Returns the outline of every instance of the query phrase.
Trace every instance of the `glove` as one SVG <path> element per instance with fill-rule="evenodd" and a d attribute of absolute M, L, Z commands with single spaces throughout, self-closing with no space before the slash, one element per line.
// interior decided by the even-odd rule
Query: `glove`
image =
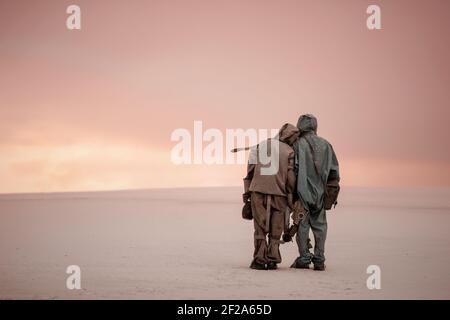
<path fill-rule="evenodd" d="M 292 235 L 291 237 L 289 233 L 285 233 L 282 235 L 282 239 L 285 243 L 287 242 L 291 242 L 292 240 Z"/>
<path fill-rule="evenodd" d="M 291 242 L 293 237 L 297 232 L 298 230 L 298 225 L 296 224 L 294 224 L 289 228 L 288 232 L 283 234 L 282 237 L 283 241 L 286 242 Z"/>

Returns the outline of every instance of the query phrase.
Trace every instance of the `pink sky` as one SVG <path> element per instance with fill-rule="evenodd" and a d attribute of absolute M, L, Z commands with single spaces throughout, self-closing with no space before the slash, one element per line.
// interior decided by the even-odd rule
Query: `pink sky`
<path fill-rule="evenodd" d="M 79 0 L 75 1 L 0 1 L 0 192 L 25 192 L 117 189 L 156 187 L 240 185 L 244 170 L 242 165 L 193 165 L 175 166 L 170 162 L 171 132 L 178 127 L 192 129 L 194 120 L 202 120 L 206 128 L 278 128 L 285 122 L 295 123 L 301 113 L 313 113 L 319 118 L 319 133 L 332 143 L 340 161 L 344 185 L 371 186 L 450 186 L 449 110 L 450 94 L 450 1 L 299 1 L 202 0 L 120 1 Z M 78 3 L 82 12 L 82 31 L 70 31 L 65 28 L 66 6 Z M 382 31 L 369 31 L 366 27 L 366 9 L 369 4 L 379 4 L 382 11 Z"/>

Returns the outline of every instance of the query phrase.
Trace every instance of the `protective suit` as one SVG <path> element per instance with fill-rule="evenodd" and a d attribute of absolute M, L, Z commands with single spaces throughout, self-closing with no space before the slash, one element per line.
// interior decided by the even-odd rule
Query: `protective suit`
<path fill-rule="evenodd" d="M 300 268 L 309 268 L 310 263 L 313 262 L 315 270 L 325 270 L 325 244 L 327 233 L 327 226 L 326 213 L 324 207 L 324 203 L 325 189 L 324 182 L 333 179 L 339 180 L 339 166 L 336 156 L 330 143 L 317 135 L 317 119 L 311 115 L 302 115 L 299 119 L 297 125 L 300 131 L 300 137 L 294 145 L 295 153 L 295 169 L 297 176 L 297 193 L 307 213 L 300 222 L 296 239 L 299 249 L 300 255 L 291 267 Z M 314 250 L 314 254 L 310 253 L 308 246 L 309 229 L 312 230 L 315 242 Z"/>
<path fill-rule="evenodd" d="M 250 152 L 247 171 L 247 175 L 244 179 L 244 202 L 250 198 L 254 222 L 254 250 L 253 261 L 250 267 L 256 269 L 265 269 L 267 264 L 267 269 L 276 269 L 276 264 L 281 262 L 281 257 L 279 249 L 280 239 L 285 227 L 286 217 L 286 212 L 288 205 L 292 203 L 292 194 L 295 190 L 295 178 L 294 166 L 295 156 L 292 145 L 298 137 L 299 131 L 296 127 L 290 124 L 285 124 L 280 130 L 278 136 L 274 138 L 276 141 L 269 139 L 261 143 Z M 265 164 L 266 162 L 261 161 L 260 150 L 262 146 L 266 147 L 265 153 L 278 162 L 275 173 L 264 171 L 275 163 Z"/>

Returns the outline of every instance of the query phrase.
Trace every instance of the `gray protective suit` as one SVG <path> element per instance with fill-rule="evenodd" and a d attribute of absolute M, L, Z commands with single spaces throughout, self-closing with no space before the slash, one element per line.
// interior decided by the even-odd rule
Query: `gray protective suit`
<path fill-rule="evenodd" d="M 296 159 L 295 164 L 295 168 L 297 175 L 297 193 L 306 211 L 306 214 L 300 223 L 296 239 L 299 249 L 300 256 L 296 261 L 297 264 L 304 265 L 309 265 L 312 261 L 315 266 L 323 266 L 325 261 L 325 242 L 327 234 L 327 226 L 326 213 L 324 207 L 324 201 L 325 189 L 324 182 L 331 178 L 339 180 L 339 166 L 336 156 L 330 143 L 317 135 L 317 119 L 311 115 L 302 115 L 299 119 L 297 125 L 300 131 L 300 137 L 294 145 Z M 308 246 L 309 231 L 311 228 L 315 239 L 314 254 L 310 253 Z M 320 177 L 317 173 L 315 168 L 314 159 L 319 170 Z M 314 158 L 311 152 L 315 153 Z"/>

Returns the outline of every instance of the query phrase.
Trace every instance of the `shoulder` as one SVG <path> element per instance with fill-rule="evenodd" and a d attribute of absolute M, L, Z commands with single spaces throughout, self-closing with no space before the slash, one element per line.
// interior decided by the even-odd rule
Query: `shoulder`
<path fill-rule="evenodd" d="M 322 137 L 318 136 L 316 136 L 317 139 L 322 142 L 322 144 L 329 146 L 331 148 L 332 148 L 332 144 L 326 139 Z"/>
<path fill-rule="evenodd" d="M 290 152 L 294 152 L 294 147 L 289 145 L 289 144 L 280 141 L 279 143 L 280 147 L 280 149 L 290 153 Z"/>
<path fill-rule="evenodd" d="M 320 137 L 317 138 L 320 139 L 321 149 L 328 154 L 334 154 L 334 150 L 332 145 L 329 141 L 324 138 Z"/>

